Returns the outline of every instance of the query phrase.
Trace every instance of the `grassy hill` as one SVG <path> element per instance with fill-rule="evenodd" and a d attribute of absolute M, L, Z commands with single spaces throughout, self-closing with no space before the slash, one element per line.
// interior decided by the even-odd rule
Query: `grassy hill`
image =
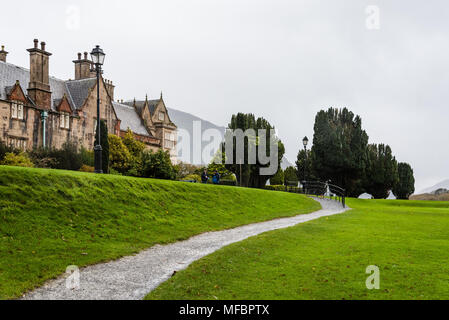
<path fill-rule="evenodd" d="M 240 299 L 244 300 L 263 299 L 449 299 L 449 267 L 447 263 L 449 248 L 449 206 L 447 202 L 439 202 L 384 200 L 358 200 L 348 199 L 348 205 L 353 209 L 343 214 L 308 222 L 291 228 L 269 232 L 226 247 L 194 263 L 186 270 L 178 272 L 175 276 L 148 295 L 146 299 Z M 367 290 L 365 283 L 367 278 L 366 269 L 370 264 L 380 267 L 380 290 Z"/>
<path fill-rule="evenodd" d="M 54 277 L 64 273 L 67 265 L 76 265 L 80 267 L 129 255 L 158 243 L 167 243 L 181 240 L 206 231 L 219 230 L 259 221 L 311 212 L 320 209 L 319 204 L 300 195 L 261 190 L 187 183 L 53 170 L 20 168 L 0 166 L 0 299 L 14 298 Z"/>
<path fill-rule="evenodd" d="M 449 193 L 445 193 L 447 194 L 434 195 L 436 194 L 426 194 L 414 195 L 410 197 L 410 200 L 416 200 L 435 201 L 449 201 Z"/>

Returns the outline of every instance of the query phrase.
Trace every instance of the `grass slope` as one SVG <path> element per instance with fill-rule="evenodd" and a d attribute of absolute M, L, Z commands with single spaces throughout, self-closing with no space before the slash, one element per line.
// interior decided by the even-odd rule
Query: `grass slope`
<path fill-rule="evenodd" d="M 343 214 L 309 222 L 290 228 L 266 233 L 226 247 L 192 264 L 188 269 L 178 272 L 175 276 L 148 295 L 147 299 L 336 299 L 449 299 L 449 267 L 448 263 L 449 241 L 449 204 L 442 202 L 351 200 L 347 203 L 354 209 Z M 367 277 L 366 268 L 370 265 L 377 265 L 380 269 L 380 290 L 367 290 L 365 283 Z"/>
<path fill-rule="evenodd" d="M 224 229 L 259 221 L 311 212 L 320 209 L 319 204 L 299 195 L 240 188 L 194 184 L 177 182 L 53 170 L 18 168 L 0 166 L 0 299 L 16 298 L 26 291 L 44 283 L 48 279 L 63 273 L 68 265 L 84 266 L 129 255 L 158 243 L 169 243 L 208 231 Z"/>

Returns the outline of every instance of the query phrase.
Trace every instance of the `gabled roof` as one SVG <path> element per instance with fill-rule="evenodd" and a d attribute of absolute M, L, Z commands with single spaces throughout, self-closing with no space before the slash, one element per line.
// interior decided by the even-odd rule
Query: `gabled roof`
<path fill-rule="evenodd" d="M 156 107 L 160 101 L 160 99 L 155 99 L 157 100 L 148 100 L 149 107 L 151 115 L 152 117 L 154 113 L 156 108 Z M 142 101 L 135 101 L 135 104 L 136 108 L 141 115 L 141 113 L 146 101 L 144 100 Z M 129 106 L 132 107 L 134 106 L 134 101 L 128 101 L 126 102 L 123 103 Z"/>
<path fill-rule="evenodd" d="M 15 82 L 17 83 L 13 86 L 5 88 L 7 96 L 9 100 L 16 100 L 21 101 L 24 103 L 28 103 L 29 101 L 29 99 L 27 99 L 26 95 L 21 87 L 19 82 Z"/>
<path fill-rule="evenodd" d="M 7 98 L 8 91 L 18 80 L 20 85 L 24 92 L 27 90 L 30 79 L 30 71 L 27 69 L 13 65 L 14 64 L 7 63 L 0 61 L 0 99 L 6 100 Z M 51 76 L 49 80 L 52 93 L 52 110 L 56 110 L 55 100 L 61 99 L 66 94 L 70 103 L 73 107 L 75 106 L 68 88 L 65 81 L 52 77 Z"/>
<path fill-rule="evenodd" d="M 134 107 L 116 102 L 112 102 L 115 111 L 117 116 L 121 121 L 120 126 L 120 130 L 125 131 L 129 128 L 134 133 L 140 135 L 152 137 L 151 133 L 147 130 L 142 121 L 140 117 L 137 113 Z"/>
<path fill-rule="evenodd" d="M 71 95 L 76 109 L 80 109 L 84 104 L 86 99 L 87 99 L 89 94 L 89 90 L 92 88 L 96 85 L 96 78 L 87 78 L 89 79 L 75 80 L 70 80 L 66 82 L 67 87 L 70 92 Z"/>
<path fill-rule="evenodd" d="M 140 116 L 142 114 L 142 110 L 146 103 L 146 101 L 148 101 L 149 110 L 152 118 L 158 105 L 162 102 L 165 107 L 170 124 L 176 127 L 176 126 L 173 122 L 170 117 L 169 111 L 165 105 L 161 95 L 161 99 L 150 100 L 134 101 L 128 101 L 123 103 L 131 107 L 135 107 Z"/>

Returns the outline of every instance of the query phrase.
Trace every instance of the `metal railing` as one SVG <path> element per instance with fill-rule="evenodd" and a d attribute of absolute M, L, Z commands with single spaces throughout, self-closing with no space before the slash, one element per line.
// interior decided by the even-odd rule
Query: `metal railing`
<path fill-rule="evenodd" d="M 285 191 L 290 192 L 306 194 L 324 198 L 328 198 L 340 202 L 344 208 L 346 207 L 345 200 L 345 189 L 333 184 L 328 182 L 314 181 L 305 181 L 301 182 L 301 187 L 298 187 L 298 182 L 292 182 L 288 181 L 285 187 Z"/>

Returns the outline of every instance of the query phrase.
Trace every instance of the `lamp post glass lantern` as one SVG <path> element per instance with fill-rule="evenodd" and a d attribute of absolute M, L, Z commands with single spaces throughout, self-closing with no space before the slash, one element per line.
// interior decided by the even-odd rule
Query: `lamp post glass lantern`
<path fill-rule="evenodd" d="M 308 140 L 307 136 L 303 138 L 304 151 L 304 166 L 303 179 L 304 177 L 303 185 L 304 193 L 308 194 L 307 193 L 306 182 L 307 181 L 306 177 L 306 173 L 307 157 L 307 150 Z"/>
<path fill-rule="evenodd" d="M 102 65 L 104 64 L 105 54 L 98 44 L 92 51 L 90 54 L 92 59 L 92 62 L 96 65 Z"/>
<path fill-rule="evenodd" d="M 103 173 L 102 166 L 102 150 L 100 138 L 101 134 L 100 113 L 100 84 L 101 66 L 104 64 L 105 54 L 98 44 L 90 53 L 92 61 L 95 66 L 97 81 L 97 143 L 94 147 L 95 163 L 95 173 Z"/>
<path fill-rule="evenodd" d="M 303 144 L 305 148 L 307 147 L 308 143 L 309 140 L 308 140 L 307 136 L 303 138 Z"/>

